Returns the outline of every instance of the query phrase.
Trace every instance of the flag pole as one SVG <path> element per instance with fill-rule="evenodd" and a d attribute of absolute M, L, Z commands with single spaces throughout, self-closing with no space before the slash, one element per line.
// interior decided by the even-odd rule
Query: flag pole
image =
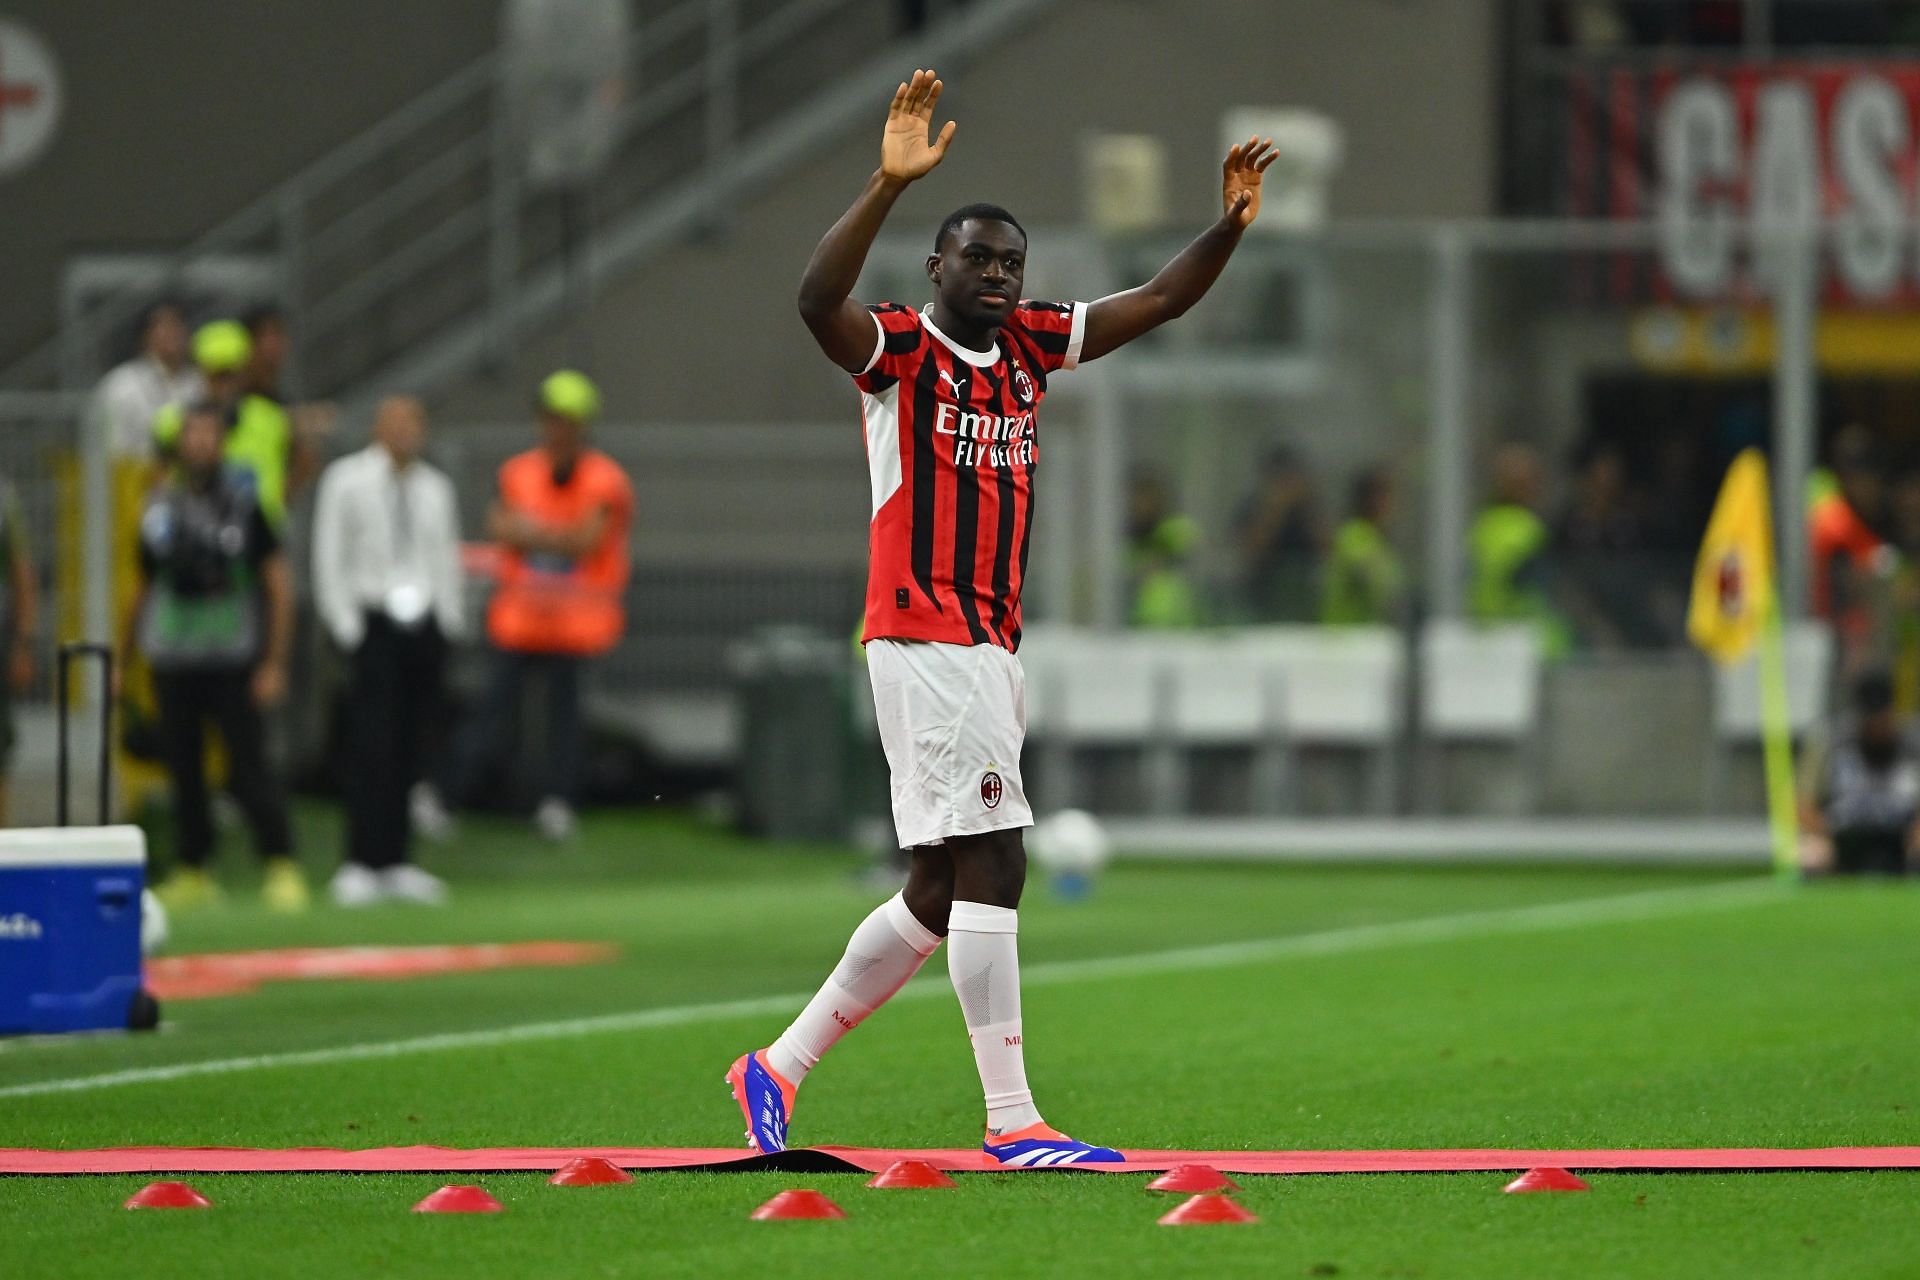
<path fill-rule="evenodd" d="M 1786 882 L 1798 879 L 1798 820 L 1796 786 L 1792 754 L 1790 712 L 1785 668 L 1783 626 L 1777 593 L 1769 589 L 1758 639 L 1757 670 L 1760 686 L 1763 746 L 1773 866 L 1776 877 Z"/>

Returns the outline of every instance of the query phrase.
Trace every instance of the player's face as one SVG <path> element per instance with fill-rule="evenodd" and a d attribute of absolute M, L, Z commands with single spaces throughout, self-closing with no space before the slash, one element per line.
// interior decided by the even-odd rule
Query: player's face
<path fill-rule="evenodd" d="M 1005 322 L 1021 299 L 1027 248 L 1025 238 L 1017 228 L 999 221 L 971 219 L 960 224 L 946 239 L 939 252 L 928 258 L 928 273 L 946 310 L 973 323 L 994 329 Z"/>
<path fill-rule="evenodd" d="M 585 428 L 579 421 L 549 412 L 541 414 L 541 435 L 544 448 L 558 462 L 569 462 L 580 454 L 584 442 Z"/>
<path fill-rule="evenodd" d="M 177 441 L 177 450 L 181 465 L 194 476 L 206 476 L 217 470 L 221 464 L 224 445 L 224 428 L 220 418 L 210 413 L 194 412 L 188 414 L 183 421 Z"/>

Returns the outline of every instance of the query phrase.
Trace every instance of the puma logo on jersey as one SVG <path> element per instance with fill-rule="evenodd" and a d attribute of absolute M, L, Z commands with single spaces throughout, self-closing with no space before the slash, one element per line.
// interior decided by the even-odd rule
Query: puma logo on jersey
<path fill-rule="evenodd" d="M 957 399 L 961 394 L 960 387 L 948 371 L 942 369 L 937 371 L 939 380 L 946 382 Z"/>

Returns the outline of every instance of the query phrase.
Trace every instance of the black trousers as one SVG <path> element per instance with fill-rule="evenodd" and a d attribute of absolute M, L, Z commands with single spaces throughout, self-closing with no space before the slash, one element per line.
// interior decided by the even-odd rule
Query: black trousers
<path fill-rule="evenodd" d="M 494 649 L 487 685 L 451 750 L 441 789 L 452 804 L 471 804 L 488 773 L 510 746 L 510 736 L 526 682 L 530 677 L 544 683 L 544 749 L 538 776 L 533 779 L 540 799 L 554 798 L 573 803 L 582 752 L 581 673 L 585 660 L 574 655 L 533 653 Z"/>
<path fill-rule="evenodd" d="M 347 758 L 343 789 L 347 813 L 347 859 L 371 868 L 388 867 L 407 860 L 411 836 L 408 799 L 410 788 L 423 777 L 428 746 L 442 713 L 442 684 L 447 645 L 431 621 L 415 631 L 401 628 L 383 614 L 369 612 L 363 641 L 352 655 L 347 711 Z"/>
<path fill-rule="evenodd" d="M 285 788 L 269 763 L 262 715 L 252 699 L 250 669 L 213 668 L 155 672 L 153 677 L 158 707 L 162 756 L 169 775 L 178 832 L 178 859 L 188 867 L 203 867 L 213 850 L 214 836 L 205 766 L 205 723 L 212 721 L 224 742 L 228 757 L 228 789 L 240 805 L 249 823 L 257 852 L 263 857 L 285 856 L 293 847 Z"/>

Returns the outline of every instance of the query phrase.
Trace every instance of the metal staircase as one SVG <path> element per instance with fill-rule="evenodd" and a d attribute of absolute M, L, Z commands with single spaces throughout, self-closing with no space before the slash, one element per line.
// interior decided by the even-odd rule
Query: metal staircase
<path fill-rule="evenodd" d="M 619 113 L 611 159 L 578 213 L 524 184 L 503 109 L 504 58 L 490 53 L 271 191 L 173 257 L 162 278 L 181 281 L 210 261 L 263 261 L 300 340 L 301 365 L 288 373 L 295 392 L 356 403 L 393 386 L 428 393 L 507 357 L 520 335 L 581 304 L 598 286 L 692 236 L 723 229 L 729 205 L 761 190 L 872 113 L 907 67 L 933 64 L 957 70 L 973 53 L 1041 16 L 1058 0 L 973 0 L 915 39 L 893 41 L 891 0 L 678 0 L 638 21 L 628 59 L 630 93 Z M 86 308 L 63 316 L 57 338 L 0 376 L 0 391 L 78 390 L 98 376 L 107 346 L 154 293 L 149 285 L 101 295 Z"/>

